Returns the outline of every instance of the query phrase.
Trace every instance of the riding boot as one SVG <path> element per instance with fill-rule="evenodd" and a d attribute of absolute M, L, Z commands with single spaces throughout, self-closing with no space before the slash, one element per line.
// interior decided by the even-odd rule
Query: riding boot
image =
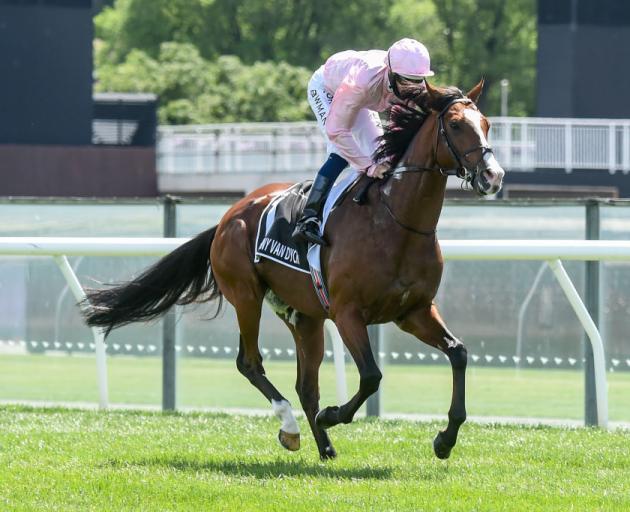
<path fill-rule="evenodd" d="M 315 179 L 306 202 L 302 216 L 298 222 L 292 236 L 315 244 L 323 245 L 327 245 L 327 243 L 320 234 L 320 225 L 323 206 L 335 180 L 325 176 L 318 174 Z"/>

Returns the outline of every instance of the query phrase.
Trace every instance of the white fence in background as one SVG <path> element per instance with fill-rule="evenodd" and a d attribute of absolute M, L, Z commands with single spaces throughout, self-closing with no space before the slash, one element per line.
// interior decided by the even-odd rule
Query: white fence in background
<path fill-rule="evenodd" d="M 283 173 L 315 172 L 325 158 L 325 143 L 315 122 L 300 122 L 296 123 L 254 123 L 187 126 L 160 126 L 159 131 L 157 168 L 160 174 L 193 174 L 270 172 Z M 534 169 L 560 169 L 570 172 L 575 169 L 587 169 L 630 172 L 630 120 L 496 117 L 490 119 L 492 125 L 489 139 L 501 164 L 510 171 L 530 171 Z"/>
<path fill-rule="evenodd" d="M 608 423 L 608 403 L 603 342 L 595 325 L 562 264 L 560 259 L 590 261 L 630 261 L 630 241 L 538 240 L 444 240 L 440 242 L 444 259 L 465 260 L 538 260 L 547 262 L 577 315 L 589 338 L 593 351 L 597 420 L 599 426 L 606 428 Z M 72 268 L 68 263 L 66 256 L 117 256 L 164 255 L 188 240 L 181 238 L 80 238 L 9 237 L 0 239 L 0 256 L 53 256 L 78 301 L 83 299 L 85 294 Z M 97 372 L 99 387 L 99 405 L 104 408 L 108 405 L 106 359 L 103 336 L 99 329 L 93 329 L 96 350 Z M 345 401 L 345 366 L 338 338 L 335 353 L 338 390 L 340 402 Z"/>

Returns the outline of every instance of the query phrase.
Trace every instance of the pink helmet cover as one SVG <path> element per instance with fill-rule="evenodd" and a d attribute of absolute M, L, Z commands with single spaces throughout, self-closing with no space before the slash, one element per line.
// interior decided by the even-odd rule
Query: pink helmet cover
<path fill-rule="evenodd" d="M 402 76 L 415 77 L 420 77 L 433 76 L 434 72 L 430 68 L 430 56 L 426 47 L 421 43 L 413 39 L 405 38 L 394 43 L 387 52 L 387 63 L 391 71 Z"/>

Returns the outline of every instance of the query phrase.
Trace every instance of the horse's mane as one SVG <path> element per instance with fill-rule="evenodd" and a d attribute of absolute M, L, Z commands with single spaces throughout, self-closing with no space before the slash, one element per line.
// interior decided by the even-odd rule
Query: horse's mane
<path fill-rule="evenodd" d="M 406 103 L 393 106 L 390 113 L 390 118 L 383 135 L 379 139 L 379 145 L 373 156 L 374 162 L 389 160 L 392 168 L 396 167 L 404 155 L 412 140 L 432 111 L 441 111 L 447 104 L 453 100 L 465 97 L 464 93 L 456 87 L 432 88 L 436 93 L 429 95 L 424 87 L 411 86 L 402 90 L 401 94 Z"/>

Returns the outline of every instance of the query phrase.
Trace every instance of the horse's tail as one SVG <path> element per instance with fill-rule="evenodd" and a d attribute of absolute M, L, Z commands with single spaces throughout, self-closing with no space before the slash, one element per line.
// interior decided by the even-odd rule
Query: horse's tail
<path fill-rule="evenodd" d="M 84 316 L 88 325 L 103 327 L 108 335 L 112 329 L 138 321 L 145 321 L 157 318 L 175 304 L 185 305 L 194 302 L 204 302 L 219 298 L 217 315 L 221 307 L 223 297 L 210 267 L 209 254 L 216 232 L 216 226 L 197 236 L 171 252 L 130 282 L 110 288 L 89 291 L 83 305 Z"/>

